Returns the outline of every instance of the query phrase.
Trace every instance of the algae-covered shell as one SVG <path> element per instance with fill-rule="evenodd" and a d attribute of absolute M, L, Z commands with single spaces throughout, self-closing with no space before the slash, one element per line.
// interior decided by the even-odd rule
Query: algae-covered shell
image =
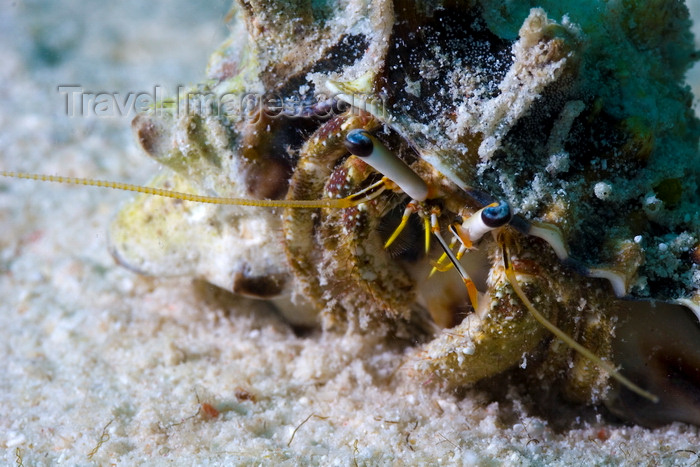
<path fill-rule="evenodd" d="M 522 24 L 514 43 L 493 34 L 492 22 L 504 22 L 508 18 L 480 17 L 480 9 L 474 5 L 471 14 L 456 18 L 447 9 L 434 15 L 445 30 L 432 36 L 427 25 L 410 40 L 394 41 L 385 63 L 351 81 L 352 76 L 334 76 L 329 87 L 344 94 L 382 95 L 380 115 L 388 125 L 413 142 L 421 157 L 461 188 L 477 188 L 509 202 L 516 212 L 530 219 L 553 223 L 562 230 L 571 254 L 592 266 L 610 267 L 625 276 L 624 295 L 661 300 L 684 300 L 697 311 L 698 268 L 692 261 L 679 259 L 689 255 L 699 232 L 697 123 L 690 107 L 691 97 L 677 80 L 691 62 L 691 48 L 681 41 L 676 49 L 640 50 L 638 33 L 631 34 L 625 27 L 605 28 L 610 33 L 622 36 L 616 47 L 608 47 L 609 38 L 587 33 L 595 18 L 610 25 L 620 17 L 607 10 L 600 13 L 558 23 L 543 9 L 533 9 Z M 675 24 L 681 24 L 684 6 L 673 1 L 663 7 Z M 642 4 L 631 7 L 626 13 L 652 22 Z M 640 71 L 629 77 L 630 70 L 641 67 L 649 76 L 642 79 Z M 616 79 L 599 81 L 602 74 L 611 72 Z M 632 99 L 641 94 L 665 98 Z M 396 7 L 396 15 L 413 13 Z M 488 57 L 479 52 L 488 47 Z"/>
<path fill-rule="evenodd" d="M 516 233 L 510 236 L 519 279 L 548 318 L 606 359 L 611 359 L 620 295 L 628 299 L 679 303 L 700 313 L 700 274 L 696 257 L 700 228 L 698 124 L 691 107 L 691 96 L 680 80 L 695 56 L 683 2 L 596 2 L 575 6 L 547 1 L 532 9 L 522 3 L 471 1 L 348 0 L 342 3 L 241 1 L 234 16 L 231 38 L 211 58 L 208 82 L 178 96 L 177 104 L 134 120 L 135 134 L 146 152 L 178 174 L 164 176 L 158 183 L 224 196 L 277 199 L 302 194 L 318 197 L 348 195 L 339 188 L 341 177 L 358 190 L 372 178 L 341 152 L 325 159 L 313 159 L 325 144 L 335 151 L 348 117 L 339 114 L 338 101 L 361 107 L 376 119 L 380 138 L 436 190 L 426 203 L 441 208 L 441 223 L 456 215 L 469 216 L 489 200 L 504 200 L 522 221 L 546 223 L 561 231 L 566 255 L 553 251 L 552 244 Z M 484 299 L 475 311 L 459 303 L 467 295 L 448 280 L 431 283 L 424 278 L 431 257 L 415 253 L 423 246 L 414 239 L 397 255 L 381 250 L 381 236 L 408 200 L 394 195 L 353 213 L 351 219 L 336 212 L 186 206 L 176 201 L 137 200 L 119 214 L 111 233 L 114 254 L 124 263 L 144 273 L 195 275 L 237 293 L 279 300 L 278 306 L 296 323 L 313 324 L 320 314 L 327 329 L 349 322 L 360 332 L 398 333 L 410 340 L 432 330 L 421 310 L 428 309 L 434 322 L 451 328 L 409 354 L 407 365 L 423 379 L 435 378 L 452 386 L 470 384 L 508 369 L 529 358 L 525 373 L 532 379 L 563 382 L 568 397 L 583 402 L 599 402 L 609 389 L 608 376 L 543 332 L 512 295 L 503 274 L 503 253 L 497 242 L 484 241 L 480 253 L 467 255 L 465 261 L 473 264 Z M 300 166 L 316 163 L 328 179 L 312 180 Z M 561 263 L 562 256 L 576 261 L 577 269 Z"/>

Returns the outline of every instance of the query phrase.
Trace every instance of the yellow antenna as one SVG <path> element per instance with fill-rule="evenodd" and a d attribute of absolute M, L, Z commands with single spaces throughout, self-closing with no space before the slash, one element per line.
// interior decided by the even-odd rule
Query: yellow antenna
<path fill-rule="evenodd" d="M 368 189 L 345 198 L 334 199 L 304 200 L 264 200 L 207 196 L 192 194 L 157 188 L 110 181 L 19 172 L 0 171 L 0 175 L 6 177 L 78 185 L 93 186 L 141 193 L 195 202 L 223 205 L 229 205 L 263 207 L 304 208 L 310 209 L 317 208 L 346 208 L 353 207 L 373 199 L 383 191 L 383 186 L 372 185 L 373 190 Z"/>

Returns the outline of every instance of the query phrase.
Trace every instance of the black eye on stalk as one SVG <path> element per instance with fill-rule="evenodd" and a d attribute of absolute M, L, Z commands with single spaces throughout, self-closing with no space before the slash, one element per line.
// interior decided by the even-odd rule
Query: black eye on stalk
<path fill-rule="evenodd" d="M 344 142 L 345 147 L 347 148 L 349 152 L 358 157 L 365 158 L 371 155 L 374 149 L 374 144 L 369 134 L 366 130 L 356 129 L 348 133 Z"/>
<path fill-rule="evenodd" d="M 511 220 L 512 214 L 508 203 L 504 201 L 500 201 L 497 205 L 485 207 L 481 214 L 481 219 L 485 225 L 491 228 L 495 228 L 500 227 L 506 224 Z"/>

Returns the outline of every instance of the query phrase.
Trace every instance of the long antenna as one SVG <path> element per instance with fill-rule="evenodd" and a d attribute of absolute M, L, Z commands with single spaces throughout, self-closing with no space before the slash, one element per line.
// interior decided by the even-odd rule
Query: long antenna
<path fill-rule="evenodd" d="M 349 208 L 370 200 L 379 195 L 384 190 L 371 191 L 360 197 L 353 195 L 347 198 L 310 200 L 266 200 L 209 196 L 199 195 L 125 183 L 93 179 L 37 174 L 20 172 L 0 171 L 0 175 L 5 177 L 23 179 L 78 185 L 93 186 L 141 193 L 188 201 L 221 205 L 229 205 L 263 207 L 304 208 L 310 209 L 317 208 Z"/>

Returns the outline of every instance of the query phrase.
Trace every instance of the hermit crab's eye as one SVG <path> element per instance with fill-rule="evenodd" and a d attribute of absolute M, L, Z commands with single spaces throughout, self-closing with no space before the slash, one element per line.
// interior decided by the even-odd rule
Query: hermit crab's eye
<path fill-rule="evenodd" d="M 365 158 L 370 156 L 374 150 L 374 144 L 370 135 L 366 130 L 356 129 L 349 132 L 344 143 L 350 153 L 358 157 Z"/>
<path fill-rule="evenodd" d="M 509 205 L 506 201 L 501 201 L 497 204 L 495 203 L 492 205 L 488 206 L 482 210 L 481 215 L 482 222 L 487 226 L 491 228 L 498 228 L 508 223 L 512 217 L 512 213 Z"/>

